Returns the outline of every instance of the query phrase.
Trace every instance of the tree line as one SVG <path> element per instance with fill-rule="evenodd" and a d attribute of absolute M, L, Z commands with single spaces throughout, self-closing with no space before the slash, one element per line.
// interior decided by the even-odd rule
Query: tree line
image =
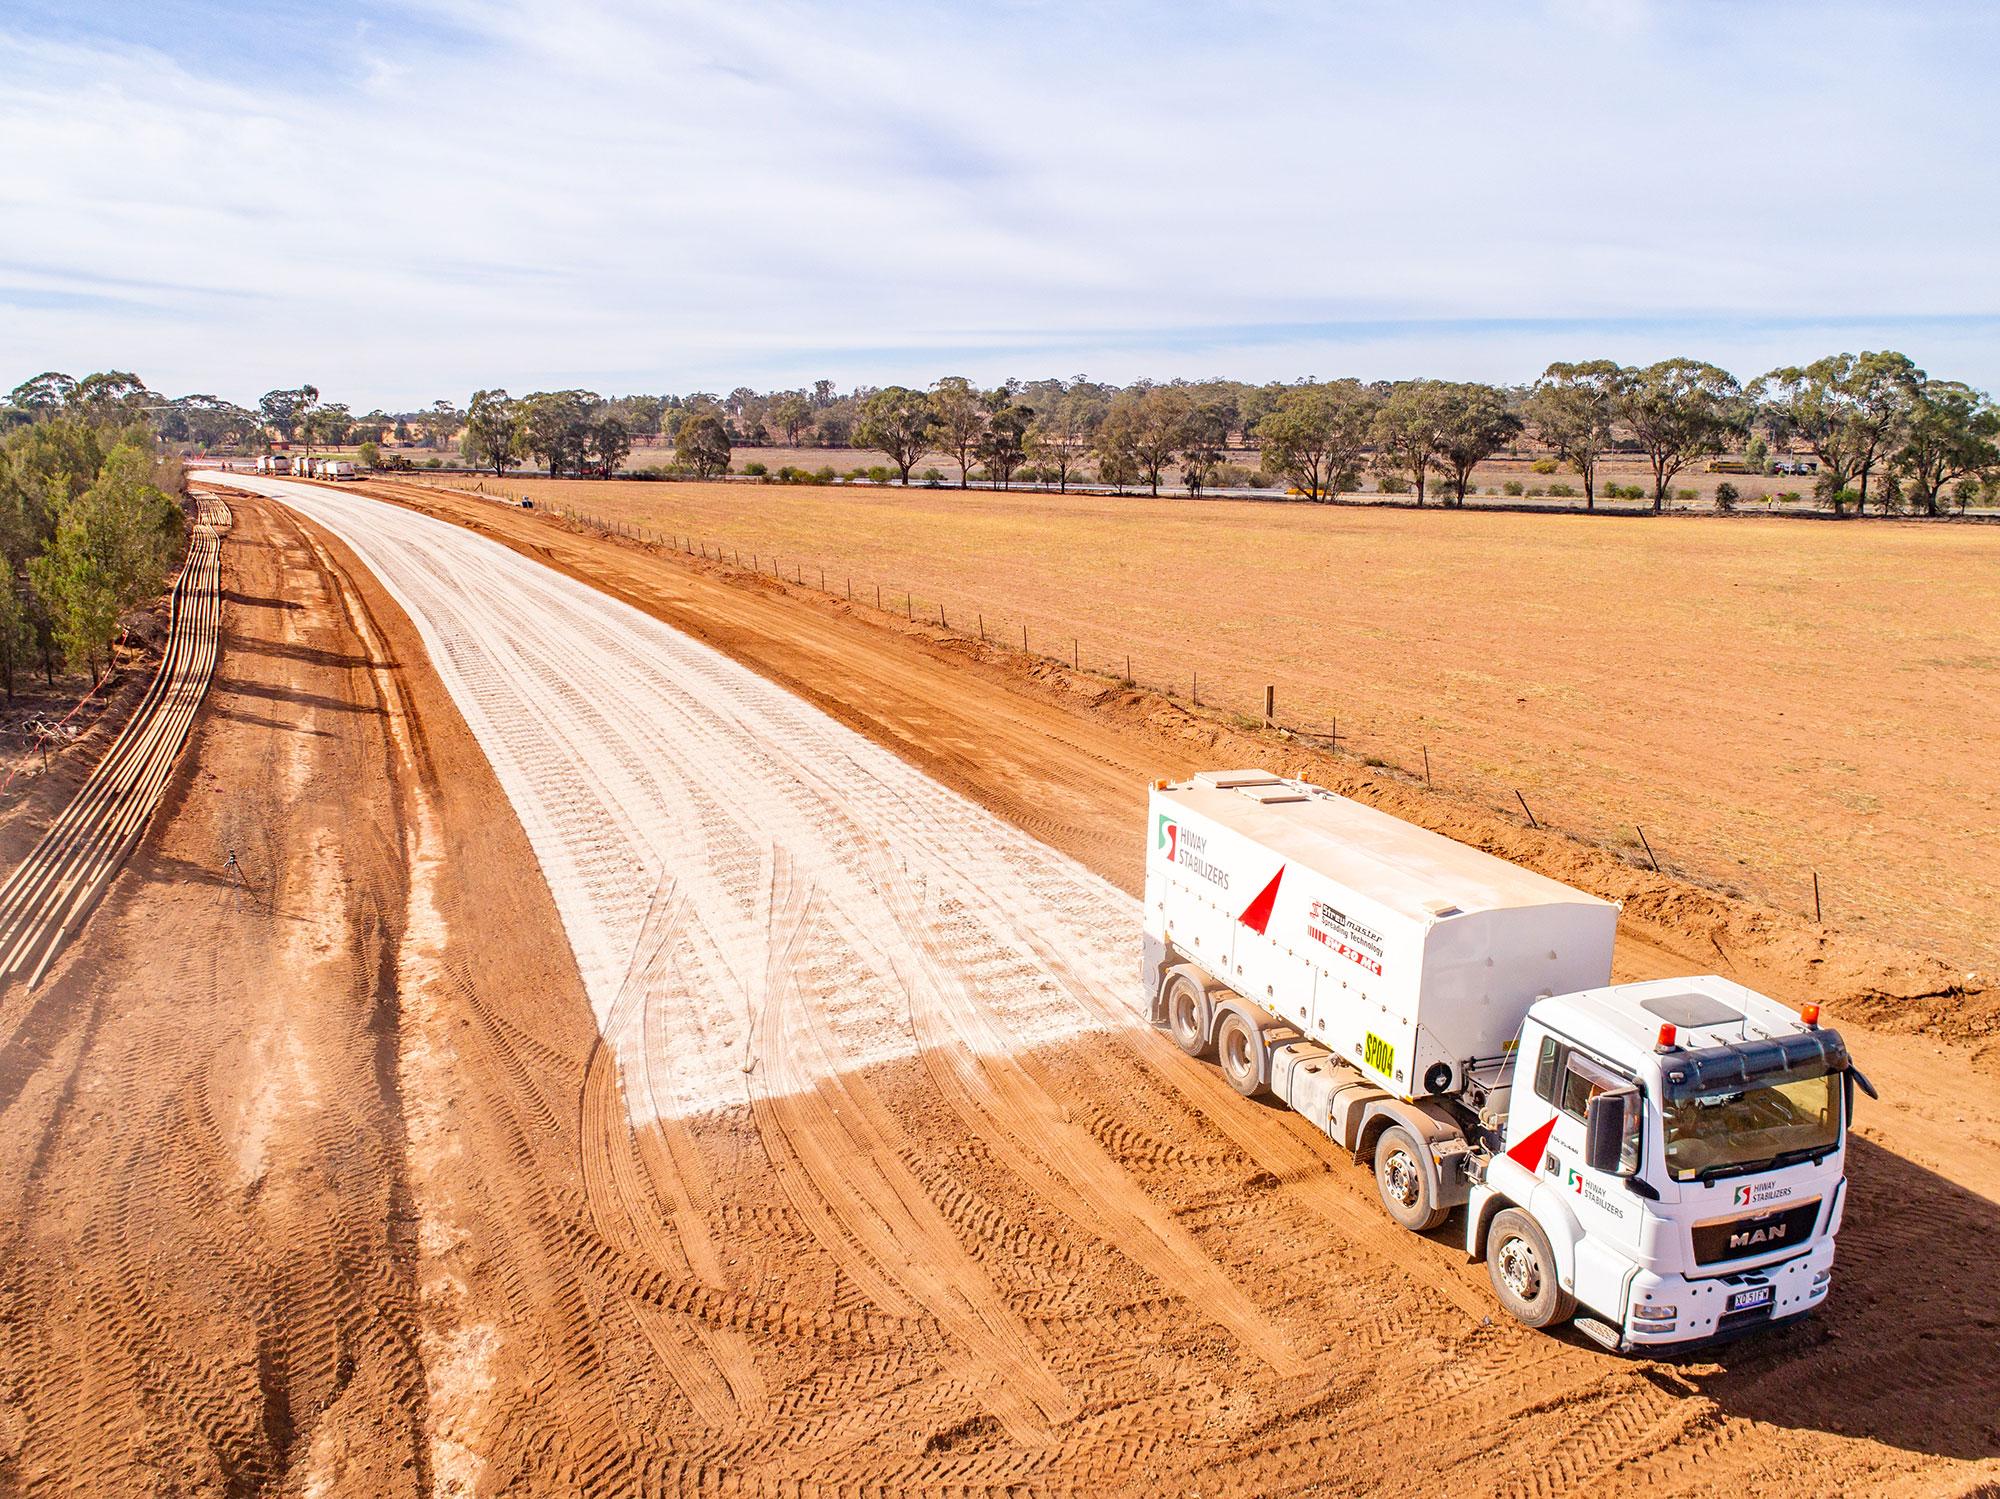
<path fill-rule="evenodd" d="M 0 561 L 7 573 L 0 591 L 0 687 L 12 699 L 20 672 L 38 667 L 52 683 L 59 667 L 86 668 L 95 676 L 108 667 L 123 616 L 158 596 L 185 545 L 181 467 L 159 438 L 151 393 L 129 373 L 113 371 L 82 378 L 42 376 L 16 390 L 0 443 Z"/>
<path fill-rule="evenodd" d="M 374 446 L 398 433 L 500 474 L 533 461 L 553 475 L 612 474 L 640 442 L 666 440 L 673 448 L 671 471 L 705 479 L 728 472 L 737 448 L 771 446 L 879 449 L 905 485 L 927 457 L 955 459 L 962 486 L 976 473 L 1002 488 L 1022 478 L 1066 489 L 1075 481 L 1158 492 L 1172 475 L 1195 496 L 1219 484 L 1283 484 L 1309 499 L 1326 500 L 1374 475 L 1382 490 L 1462 506 L 1478 464 L 1525 441 L 1537 442 L 1580 475 L 1585 506 L 1596 507 L 1599 463 L 1613 455 L 1644 460 L 1654 509 L 1663 509 L 1678 477 L 1699 460 L 1743 448 L 1753 471 L 1786 452 L 1811 454 L 1819 497 L 1839 515 L 1868 506 L 1936 512 L 2000 481 L 2000 414 L 1988 395 L 1958 381 L 1934 379 L 1899 352 L 1838 354 L 1741 382 L 1717 365 L 1681 357 L 1633 367 L 1606 360 L 1555 363 L 1525 386 L 1424 379 L 1371 383 L 1349 379 L 1256 385 L 1220 379 L 1115 386 L 1082 378 L 1009 381 L 990 389 L 950 376 L 921 389 L 899 386 L 838 391 L 830 379 L 792 390 L 603 397 L 592 391 L 476 391 L 462 411 L 448 399 L 411 413 L 356 416 L 309 385 L 266 392 L 253 412 L 203 395 L 152 401 L 147 408 L 164 438 L 193 441 L 231 435 L 242 444 L 362 442 L 363 462 L 397 463 Z M 14 391 L 13 412 L 37 410 L 66 376 L 44 375 Z"/>

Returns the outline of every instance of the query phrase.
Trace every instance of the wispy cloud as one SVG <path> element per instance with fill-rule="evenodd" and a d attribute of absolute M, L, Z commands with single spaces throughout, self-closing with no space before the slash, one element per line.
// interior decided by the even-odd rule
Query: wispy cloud
<path fill-rule="evenodd" d="M 0 370 L 121 365 L 166 385 L 255 392 L 304 377 L 363 401 L 408 402 L 488 383 L 692 386 L 787 380 L 927 379 L 948 358 L 983 376 L 1085 368 L 1107 377 L 1184 372 L 1529 375 L 1554 354 L 1701 352 L 1750 370 L 1768 356 L 1821 353 L 1811 337 L 1899 343 L 1932 366 L 2000 384 L 1990 266 L 1997 217 L 1986 70 L 2000 27 L 1990 6 L 1554 0 L 1516 6 L 1287 0 L 1175 5 L 1106 0 L 948 8 L 891 0 L 743 5 L 717 0 L 407 0 L 258 9 L 183 0 L 67 7 L 27 0 L 0 24 L 0 256 L 37 274 L 0 274 Z"/>

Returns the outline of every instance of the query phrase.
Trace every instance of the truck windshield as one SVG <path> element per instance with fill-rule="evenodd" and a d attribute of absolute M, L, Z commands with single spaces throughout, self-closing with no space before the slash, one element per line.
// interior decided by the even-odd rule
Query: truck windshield
<path fill-rule="evenodd" d="M 1841 1105 L 1838 1073 L 1826 1073 L 1788 1080 L 1781 1074 L 1757 1085 L 1731 1090 L 1706 1091 L 1668 1100 L 1664 1112 L 1665 1155 L 1671 1175 L 1677 1180 L 1781 1166 L 1829 1150 L 1839 1143 Z"/>

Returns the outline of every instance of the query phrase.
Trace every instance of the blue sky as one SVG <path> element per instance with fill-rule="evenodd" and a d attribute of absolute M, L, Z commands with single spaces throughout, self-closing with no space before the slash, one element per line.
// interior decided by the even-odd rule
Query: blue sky
<path fill-rule="evenodd" d="M 575 383 L 606 391 L 1051 374 L 1531 378 L 1550 358 L 1707 356 L 1743 375 L 1839 349 L 1898 346 L 1934 372 L 2000 388 L 2000 300 L 1992 292 L 2000 193 L 1991 69 L 2000 57 L 2000 7 L 1693 0 L 1267 0 L 1193 4 L 996 0 L 980 5 L 635 0 L 389 0 L 344 4 L 15 0 L 0 13 L 0 382 L 47 369 L 134 368 L 160 388 L 247 397 L 305 379 L 361 407 Z"/>

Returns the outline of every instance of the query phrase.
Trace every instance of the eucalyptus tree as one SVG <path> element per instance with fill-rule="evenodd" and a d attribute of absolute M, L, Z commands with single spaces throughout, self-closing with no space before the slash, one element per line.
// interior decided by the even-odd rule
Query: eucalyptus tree
<path fill-rule="evenodd" d="M 1612 444 L 1614 416 L 1626 373 L 1614 361 L 1599 359 L 1581 363 L 1551 363 L 1529 393 L 1526 405 L 1527 421 L 1561 460 L 1573 466 L 1581 477 L 1588 509 L 1594 509 L 1596 467 L 1602 454 Z"/>
<path fill-rule="evenodd" d="M 1748 408 L 1737 380 L 1719 366 L 1687 358 L 1672 358 L 1638 369 L 1623 370 L 1613 412 L 1646 455 L 1653 472 L 1653 510 L 1662 512 L 1670 484 L 1690 462 L 1721 451 L 1729 440 L 1747 428 Z"/>
<path fill-rule="evenodd" d="M 1357 476 L 1373 434 L 1381 400 L 1377 394 L 1356 380 L 1346 379 L 1323 383 L 1311 383 L 1282 388 L 1256 418 L 1255 428 L 1262 470 L 1284 479 L 1311 501 L 1329 500 Z"/>
<path fill-rule="evenodd" d="M 1521 433 L 1523 421 L 1511 408 L 1506 391 L 1478 382 L 1446 382 L 1437 391 L 1438 413 L 1437 450 L 1431 462 L 1449 489 L 1445 503 L 1463 507 L 1475 467 Z"/>
<path fill-rule="evenodd" d="M 925 393 L 896 385 L 872 392 L 864 401 L 851 441 L 855 447 L 873 447 L 887 453 L 898 470 L 900 482 L 907 486 L 911 468 L 935 447 L 936 417 Z"/>

